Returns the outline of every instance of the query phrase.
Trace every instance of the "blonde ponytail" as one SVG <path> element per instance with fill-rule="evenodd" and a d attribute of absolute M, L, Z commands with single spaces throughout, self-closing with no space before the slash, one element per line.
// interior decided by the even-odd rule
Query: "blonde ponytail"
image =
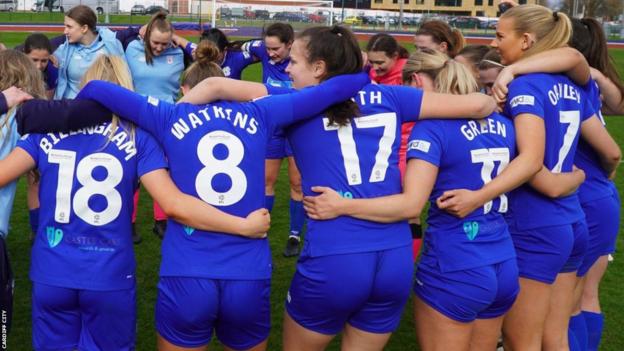
<path fill-rule="evenodd" d="M 410 82 L 411 78 L 414 73 L 422 73 L 427 74 L 434 82 L 435 92 L 461 95 L 472 93 L 478 91 L 478 86 L 474 77 L 466 66 L 450 58 L 444 54 L 431 49 L 423 49 L 411 54 L 406 63 L 403 69 L 403 78 L 404 82 Z"/>

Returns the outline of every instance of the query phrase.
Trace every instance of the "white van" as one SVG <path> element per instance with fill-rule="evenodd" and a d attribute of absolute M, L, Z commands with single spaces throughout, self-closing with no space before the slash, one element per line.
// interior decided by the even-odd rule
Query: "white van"
<path fill-rule="evenodd" d="M 48 4 L 52 1 L 52 11 L 65 12 L 73 7 L 81 4 L 88 6 L 92 9 L 99 15 L 103 15 L 108 10 L 109 13 L 119 13 L 119 0 L 46 0 L 37 0 L 33 6 L 31 11 L 37 12 L 50 11 Z"/>
<path fill-rule="evenodd" d="M 0 0 L 0 11 L 7 11 L 12 12 L 16 10 L 17 8 L 17 0 Z"/>

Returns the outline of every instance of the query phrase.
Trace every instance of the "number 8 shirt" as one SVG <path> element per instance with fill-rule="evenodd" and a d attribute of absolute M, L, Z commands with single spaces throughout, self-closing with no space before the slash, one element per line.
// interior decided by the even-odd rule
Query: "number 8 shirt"
<path fill-rule="evenodd" d="M 39 228 L 33 247 L 30 277 L 34 282 L 70 288 L 93 290 L 117 290 L 133 288 L 135 284 L 135 261 L 131 236 L 131 215 L 133 208 L 133 195 L 138 185 L 138 179 L 146 173 L 168 167 L 163 152 L 154 139 L 144 131 L 136 129 L 134 135 L 120 127 L 113 132 L 110 122 L 101 125 L 67 133 L 27 134 L 16 145 L 27 152 L 34 160 L 41 175 L 39 198 L 41 205 Z"/>

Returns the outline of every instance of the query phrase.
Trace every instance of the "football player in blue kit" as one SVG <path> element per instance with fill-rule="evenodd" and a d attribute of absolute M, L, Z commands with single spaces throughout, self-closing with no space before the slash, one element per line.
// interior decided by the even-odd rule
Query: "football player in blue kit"
<path fill-rule="evenodd" d="M 292 154 L 292 149 L 282 130 L 278 130 L 269 143 L 266 164 L 266 207 L 272 211 L 275 197 L 275 186 L 279 174 L 279 170 L 283 159 L 288 157 L 288 173 L 290 184 L 290 231 L 286 246 L 283 253 L 287 258 L 299 255 L 300 237 L 305 221 L 305 214 L 302 203 L 301 176 Z M 261 40 L 251 40 L 243 45 L 243 49 L 261 62 L 263 73 L 262 82 L 270 86 L 290 88 L 292 83 L 286 69 L 290 61 L 290 52 L 294 37 L 292 25 L 278 22 L 267 27 Z"/>
<path fill-rule="evenodd" d="M 507 218 L 516 250 L 520 277 L 521 291 L 514 305 L 505 318 L 504 327 L 505 342 L 513 349 L 558 349 L 567 347 L 567 332 L 577 271 L 583 259 L 587 245 L 587 229 L 574 185 L 567 192 L 551 193 L 552 173 L 559 176 L 571 172 L 579 134 L 602 156 L 609 155 L 614 143 L 596 116 L 582 89 L 565 76 L 553 74 L 528 74 L 516 78 L 511 84 L 505 106 L 505 113 L 513 118 L 517 137 L 518 155 L 500 176 L 477 191 L 453 190 L 445 192 L 438 201 L 441 207 L 460 217 L 472 209 L 517 186 L 527 180 L 531 181 L 510 193 L 510 207 Z M 510 9 L 502 16 L 497 29 L 497 38 L 491 43 L 501 54 L 503 63 L 509 65 L 546 50 L 566 46 L 571 33 L 570 21 L 565 15 L 537 5 L 523 5 Z M 589 81 L 589 70 L 586 63 L 577 68 L 584 71 L 584 82 Z M 606 168 L 615 167 L 610 159 L 606 161 Z"/>
<path fill-rule="evenodd" d="M 285 350 L 322 350 L 343 329 L 342 350 L 381 350 L 399 323 L 402 310 L 409 296 L 413 270 L 410 229 L 406 221 L 394 223 L 378 223 L 345 216 L 326 221 L 309 220 L 309 230 L 286 301 L 283 346 Z M 353 101 L 329 110 L 320 118 L 295 123 L 286 129 L 302 176 L 304 195 L 313 195 L 312 186 L 319 185 L 330 187 L 348 198 L 364 198 L 401 193 L 401 184 L 398 162 L 401 122 L 431 117 L 485 117 L 495 109 L 493 99 L 481 94 L 458 96 L 427 92 L 407 87 L 370 84 L 353 96 Z M 362 64 L 361 52 L 354 36 L 348 29 L 336 26 L 307 28 L 295 41 L 291 51 L 291 62 L 287 69 L 297 89 L 315 85 L 323 79 L 343 70 L 358 71 Z M 199 90 L 204 84 L 196 88 L 197 95 L 184 97 L 194 102 L 223 98 L 251 98 L 271 93 L 283 93 L 284 89 L 248 82 L 233 82 L 230 91 L 224 88 L 213 88 L 209 82 L 204 91 Z M 208 96 L 216 91 L 225 95 Z"/>
<path fill-rule="evenodd" d="M 177 100 L 180 88 L 180 77 L 184 69 L 184 55 L 182 49 L 172 46 L 173 27 L 167 20 L 167 14 L 162 11 L 152 16 L 146 27 L 144 39 L 137 38 L 128 45 L 125 52 L 125 58 L 130 70 L 134 86 L 137 93 L 147 96 L 152 96 L 161 100 L 172 103 Z M 153 213 L 154 223 L 152 231 L 162 239 L 166 228 L 166 216 L 158 204 L 153 202 Z M 139 190 L 134 196 L 135 209 L 133 213 L 133 224 L 136 219 L 136 211 L 139 199 Z M 138 243 L 141 239 L 133 227 L 133 242 Z"/>
<path fill-rule="evenodd" d="M 251 238 L 264 238 L 269 222 L 267 210 L 258 210 L 246 219 L 224 213 L 194 197 L 181 193 L 173 183 L 166 170 L 167 164 L 163 153 L 155 140 L 147 133 L 115 118 L 111 122 L 66 133 L 30 134 L 22 137 L 13 151 L 0 162 L 0 186 L 7 184 L 34 167 L 38 168 L 41 178 L 39 197 L 41 205 L 39 230 L 32 249 L 30 276 L 33 282 L 32 300 L 33 346 L 35 350 L 81 349 L 90 350 L 134 350 L 136 329 L 136 297 L 135 262 L 131 239 L 132 196 L 140 180 L 172 218 L 188 225 L 206 230 L 216 230 Z M 128 69 L 122 58 L 101 55 L 85 74 L 85 81 L 95 78 L 107 79 L 127 87 L 132 87 Z"/>
<path fill-rule="evenodd" d="M 214 43 L 220 51 L 216 61 L 222 69 L 225 77 L 240 80 L 244 69 L 249 65 L 258 62 L 258 58 L 254 56 L 248 51 L 241 49 L 245 41 L 240 41 L 230 42 L 224 32 L 217 28 L 212 28 L 203 31 L 200 39 L 200 43 L 203 41 L 209 41 Z M 193 43 L 182 37 L 174 36 L 175 43 L 184 49 L 186 54 L 196 59 L 196 53 L 199 44 Z"/>
<path fill-rule="evenodd" d="M 247 214 L 264 206 L 264 187 L 263 174 L 267 140 L 275 129 L 319 113 L 329 106 L 347 99 L 369 81 L 365 73 L 335 77 L 318 86 L 293 94 L 269 97 L 245 104 L 226 102 L 197 106 L 186 104 L 173 105 L 150 97 L 144 97 L 110 83 L 98 81 L 90 82 L 76 98 L 94 100 L 149 131 L 165 148 L 172 177 L 180 189 L 222 209 L 231 214 Z M 170 221 L 164 241 L 156 310 L 156 324 L 159 336 L 159 349 L 203 348 L 208 344 L 214 331 L 222 343 L 230 349 L 241 350 L 265 350 L 270 328 L 270 305 L 269 301 L 271 264 L 268 240 L 253 240 L 226 235 L 218 231 L 206 232 Z"/>
<path fill-rule="evenodd" d="M 569 335 L 570 347 L 572 351 L 589 349 L 597 350 L 600 339 L 602 323 L 598 298 L 598 285 L 606 267 L 607 255 L 613 252 L 619 227 L 619 218 L 620 202 L 617 190 L 602 162 L 603 155 L 599 155 L 587 142 L 580 139 L 573 164 L 584 171 L 585 179 L 578 189 L 578 196 L 586 218 L 589 232 L 588 248 L 582 263 L 577 272 L 580 281 L 576 288 L 575 299 L 575 309 L 570 320 Z M 501 99 L 506 97 L 508 83 L 517 75 L 538 72 L 561 72 L 582 83 L 586 76 L 577 76 L 577 67 L 584 65 L 584 59 L 593 67 L 600 67 L 600 70 L 591 68 L 592 81 L 582 86 L 599 119 L 604 124 L 601 109 L 607 112 L 616 111 L 621 101 L 621 93 L 624 89 L 608 59 L 602 59 L 606 52 L 606 41 L 599 23 L 592 19 L 571 19 L 573 26 L 573 33 L 570 44 L 583 52 L 568 48 L 563 48 L 546 51 L 507 67 L 501 73 L 494 86 L 494 91 Z M 611 154 L 607 156 L 612 164 L 618 164 L 621 153 L 615 142 L 612 140 Z M 565 188 L 565 183 L 560 176 L 558 181 L 549 184 L 550 191 L 557 193 L 559 188 Z M 606 96 L 604 109 L 600 95 Z M 608 78 L 599 71 L 611 75 L 612 79 Z M 584 311 L 583 303 L 588 310 Z"/>
<path fill-rule="evenodd" d="M 518 273 L 513 245 L 503 214 L 507 211 L 508 198 L 503 195 L 469 214 L 461 220 L 436 207 L 436 199 L 446 190 L 458 188 L 478 189 L 500 173 L 515 155 L 515 135 L 512 122 L 499 114 L 493 114 L 482 120 L 427 120 L 416 123 L 409 139 L 407 152 L 408 164 L 402 194 L 372 199 L 352 199 L 339 196 L 334 190 L 326 187 L 311 188 L 322 194 L 303 198 L 309 217 L 320 220 L 344 215 L 384 223 L 400 221 L 419 215 L 429 199 L 430 205 L 423 253 L 417 268 L 414 291 L 417 296 L 414 313 L 419 344 L 422 350 L 439 350 L 462 349 L 487 350 L 495 349 L 504 314 L 512 305 L 519 290 Z M 403 69 L 404 83 L 422 90 L 453 94 L 468 94 L 478 91 L 478 85 L 468 68 L 438 51 L 423 48 L 409 57 Z"/>

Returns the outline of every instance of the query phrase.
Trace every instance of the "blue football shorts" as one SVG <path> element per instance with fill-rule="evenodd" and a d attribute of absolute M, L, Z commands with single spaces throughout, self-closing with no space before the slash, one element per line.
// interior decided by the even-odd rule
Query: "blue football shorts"
<path fill-rule="evenodd" d="M 615 250 L 617 236 L 619 231 L 620 219 L 620 199 L 616 190 L 613 195 L 608 197 L 581 204 L 586 216 L 586 220 L 589 234 L 588 239 L 588 246 L 585 257 L 577 273 L 580 276 L 584 276 L 587 272 L 600 257 L 613 253 Z"/>
<path fill-rule="evenodd" d="M 33 348 L 38 351 L 57 350 L 134 350 L 136 337 L 136 288 L 108 291 L 84 290 L 52 286 L 40 283 L 33 282 L 32 291 L 32 332 Z"/>
<path fill-rule="evenodd" d="M 414 293 L 428 305 L 448 318 L 468 324 L 476 319 L 487 319 L 501 317 L 511 308 L 519 292 L 518 269 L 515 259 L 509 259 L 502 262 L 469 269 L 449 272 L 442 272 L 438 265 L 427 263 L 419 263 L 416 272 L 416 280 L 414 284 Z"/>
<path fill-rule="evenodd" d="M 346 323 L 358 329 L 373 333 L 386 333 L 394 331 L 398 327 L 403 309 L 409 297 L 413 273 L 413 259 L 410 245 L 397 248 L 372 252 L 341 254 L 316 257 L 310 257 L 304 250 L 298 262 L 297 270 L 291 283 L 286 302 L 286 311 L 297 323 L 309 330 L 328 335 L 337 334 L 343 329 Z"/>
<path fill-rule="evenodd" d="M 230 348 L 238 350 L 251 348 L 268 338 L 270 330 L 270 280 L 230 280 L 184 277 L 161 277 L 158 286 L 158 293 L 155 311 L 156 327 L 159 334 L 172 344 L 183 347 L 200 347 L 209 343 L 214 330 L 219 341 Z"/>

